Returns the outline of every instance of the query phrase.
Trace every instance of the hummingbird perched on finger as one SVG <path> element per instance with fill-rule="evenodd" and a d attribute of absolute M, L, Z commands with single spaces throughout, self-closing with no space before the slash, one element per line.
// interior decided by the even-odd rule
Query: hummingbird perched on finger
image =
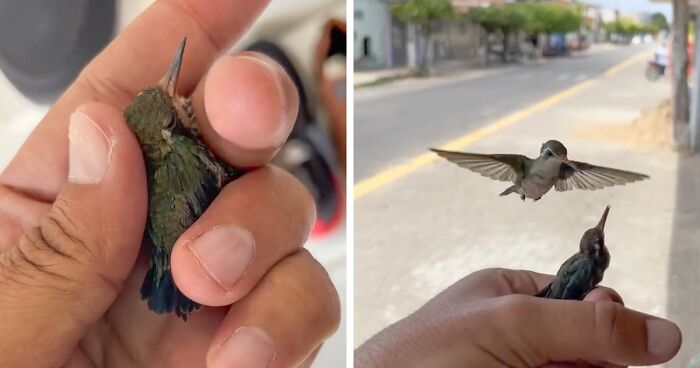
<path fill-rule="evenodd" d="M 217 157 L 209 150 L 200 137 L 190 99 L 179 95 L 176 89 L 187 38 L 183 38 L 178 47 L 174 58 L 167 72 L 157 85 L 142 90 L 125 110 L 124 115 L 128 125 L 135 134 L 142 148 L 146 169 L 148 189 L 148 212 L 145 238 L 151 245 L 149 268 L 141 288 L 141 298 L 147 300 L 148 309 L 160 314 L 173 312 L 186 321 L 188 315 L 200 306 L 182 294 L 175 284 L 171 273 L 170 254 L 176 241 L 202 214 L 226 184 L 242 175 L 242 171 L 228 165 Z"/>
<path fill-rule="evenodd" d="M 550 140 L 541 145 L 539 157 L 532 159 L 523 155 L 513 154 L 484 154 L 449 151 L 430 148 L 433 152 L 453 163 L 495 180 L 511 182 L 514 184 L 499 195 L 503 196 L 513 193 L 518 193 L 523 201 L 527 198 L 537 201 L 553 187 L 558 191 L 566 191 L 574 189 L 594 190 L 603 188 L 608 186 L 621 185 L 649 178 L 650 176 L 633 172 L 594 165 L 583 162 L 569 160 L 567 156 L 567 149 L 560 141 Z"/>
<path fill-rule="evenodd" d="M 536 296 L 553 299 L 563 299 L 582 300 L 589 291 L 602 281 L 604 272 L 609 265 L 610 257 L 608 250 L 605 244 L 604 227 L 611 206 L 607 206 L 598 224 L 585 232 L 580 241 L 579 252 L 570 257 L 560 268 L 552 282 L 536 294 Z"/>

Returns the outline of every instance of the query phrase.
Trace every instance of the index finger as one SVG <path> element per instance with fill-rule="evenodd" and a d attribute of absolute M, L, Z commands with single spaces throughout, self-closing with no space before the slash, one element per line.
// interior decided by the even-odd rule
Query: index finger
<path fill-rule="evenodd" d="M 246 30 L 266 5 L 269 0 L 163 0 L 155 3 L 146 10 L 108 45 L 84 70 L 50 110 L 27 140 L 11 163 L 0 177 L 0 183 L 42 200 L 53 201 L 67 175 L 67 138 L 68 116 L 82 103 L 89 101 L 99 101 L 123 109 L 138 92 L 145 87 L 156 84 L 169 64 L 174 49 L 184 35 L 190 40 L 188 57 L 183 64 L 178 85 L 180 94 L 189 94 L 218 53 L 224 50 Z"/>
<path fill-rule="evenodd" d="M 533 295 L 545 287 L 553 280 L 554 276 L 525 270 L 516 270 L 497 268 L 481 270 L 471 274 L 465 278 L 460 282 L 466 290 L 464 294 L 475 300 L 480 299 L 493 298 L 505 295 L 518 294 Z"/>

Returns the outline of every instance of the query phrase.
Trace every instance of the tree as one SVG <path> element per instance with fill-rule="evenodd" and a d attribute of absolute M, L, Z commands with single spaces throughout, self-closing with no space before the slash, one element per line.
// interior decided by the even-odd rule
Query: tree
<path fill-rule="evenodd" d="M 552 34 L 574 32 L 579 30 L 583 22 L 583 18 L 578 8 L 563 4 L 551 3 L 522 3 L 527 18 L 526 29 L 529 33 L 536 34 L 543 34 L 547 35 L 547 48 L 549 45 L 549 39 Z"/>
<path fill-rule="evenodd" d="M 523 30 L 535 35 L 547 34 L 547 46 L 551 35 L 557 33 L 565 33 L 579 31 L 584 22 L 580 6 L 552 3 L 525 2 L 505 5 L 494 5 L 487 7 L 474 7 L 469 10 L 467 17 L 471 22 L 478 24 L 489 34 L 499 32 L 503 33 L 503 58 L 508 52 L 508 35 Z"/>
<path fill-rule="evenodd" d="M 427 73 L 427 61 L 428 50 L 434 30 L 435 25 L 437 22 L 450 19 L 454 17 L 455 13 L 451 0 L 408 0 L 401 4 L 394 5 L 392 8 L 392 14 L 402 21 L 418 26 L 425 43 L 420 57 L 418 61 L 419 67 L 419 71 L 422 75 Z"/>
<path fill-rule="evenodd" d="M 669 29 L 669 25 L 666 17 L 663 13 L 657 12 L 653 14 L 652 13 L 650 20 L 650 22 L 654 30 L 654 33 L 657 33 L 662 30 L 667 30 Z"/>
<path fill-rule="evenodd" d="M 502 52 L 501 57 L 505 62 L 508 52 L 508 39 L 509 35 L 520 30 L 524 27 L 527 20 L 523 12 L 522 7 L 517 4 L 512 5 L 483 7 L 477 7 L 471 8 L 466 17 L 472 22 L 481 26 L 489 35 L 500 31 L 502 35 Z"/>

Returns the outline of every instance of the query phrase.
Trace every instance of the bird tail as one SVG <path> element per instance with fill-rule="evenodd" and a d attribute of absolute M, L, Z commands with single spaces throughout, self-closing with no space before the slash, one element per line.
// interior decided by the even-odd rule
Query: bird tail
<path fill-rule="evenodd" d="M 517 189 L 515 185 L 512 185 L 499 195 L 501 196 L 505 196 L 508 195 L 512 193 L 516 193 L 517 191 Z"/>
<path fill-rule="evenodd" d="M 148 308 L 152 311 L 158 314 L 170 313 L 175 312 L 176 315 L 186 321 L 189 314 L 201 306 L 183 295 L 177 288 L 174 282 L 170 268 L 170 257 L 162 250 L 158 249 L 154 249 L 150 263 L 149 270 L 146 275 L 140 291 L 142 300 L 147 300 Z"/>
<path fill-rule="evenodd" d="M 552 284 L 551 283 L 549 284 L 541 290 L 536 293 L 535 296 L 536 297 L 547 298 L 549 295 L 551 288 Z"/>

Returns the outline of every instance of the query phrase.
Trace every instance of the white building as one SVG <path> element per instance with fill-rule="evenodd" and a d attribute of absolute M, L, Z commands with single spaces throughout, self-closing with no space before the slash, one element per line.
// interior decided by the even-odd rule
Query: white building
<path fill-rule="evenodd" d="M 354 40 L 354 46 L 355 64 L 358 69 L 375 68 L 389 68 L 407 65 L 407 27 L 392 16 L 389 2 L 385 0 L 355 0 L 354 5 L 354 19 L 355 23 Z"/>

